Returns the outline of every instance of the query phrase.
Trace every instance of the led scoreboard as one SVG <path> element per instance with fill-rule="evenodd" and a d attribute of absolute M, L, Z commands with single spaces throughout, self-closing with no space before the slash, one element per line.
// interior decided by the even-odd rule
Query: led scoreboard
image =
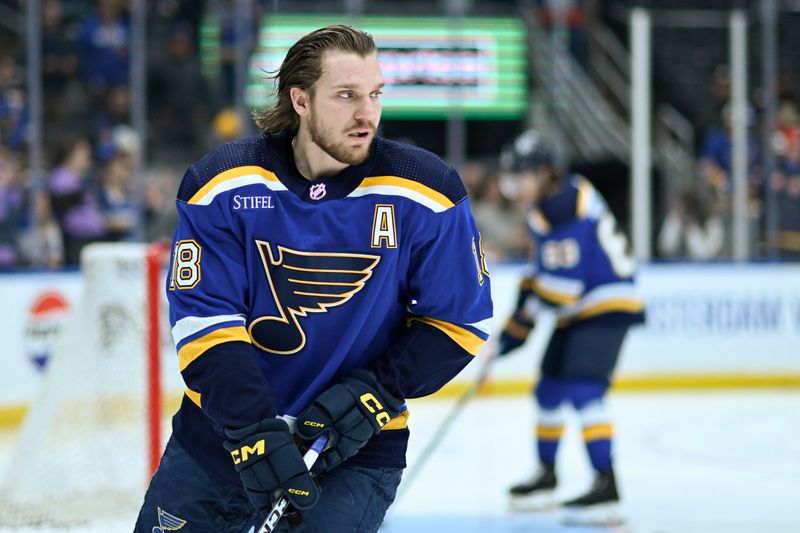
<path fill-rule="evenodd" d="M 515 18 L 485 18 L 469 17 L 458 19 L 439 17 L 364 16 L 352 25 L 373 35 L 379 50 L 379 59 L 386 84 L 382 98 L 384 118 L 445 118 L 456 111 L 467 118 L 508 119 L 522 118 L 527 105 L 527 68 L 526 35 L 523 23 Z M 262 109 L 274 100 L 274 85 L 266 76 L 278 68 L 289 47 L 304 34 L 324 26 L 342 23 L 342 16 L 298 15 L 281 15 L 272 14 L 264 17 L 259 34 L 258 47 L 251 59 L 246 94 L 247 105 Z"/>

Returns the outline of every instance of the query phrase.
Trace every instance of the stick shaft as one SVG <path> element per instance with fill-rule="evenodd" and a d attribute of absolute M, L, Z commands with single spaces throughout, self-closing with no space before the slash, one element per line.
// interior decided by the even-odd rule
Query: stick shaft
<path fill-rule="evenodd" d="M 441 423 L 420 453 L 417 459 L 404 476 L 396 501 L 400 499 L 407 490 L 444 438 L 450 427 L 455 421 L 466 405 L 476 394 L 488 377 L 491 366 L 496 357 L 494 353 L 490 353 L 487 357 L 477 376 L 457 400 Z"/>
<path fill-rule="evenodd" d="M 405 473 L 395 501 L 399 501 L 411 485 L 414 480 L 434 453 L 455 421 L 468 403 L 478 392 L 481 386 L 488 378 L 492 365 L 497 358 L 497 345 L 492 342 L 485 360 L 476 377 L 458 399 L 420 453 L 415 463 Z M 535 360 L 540 361 L 548 345 L 557 324 L 556 317 L 553 312 L 543 312 L 537 318 L 538 334 L 542 336 L 536 346 Z"/>

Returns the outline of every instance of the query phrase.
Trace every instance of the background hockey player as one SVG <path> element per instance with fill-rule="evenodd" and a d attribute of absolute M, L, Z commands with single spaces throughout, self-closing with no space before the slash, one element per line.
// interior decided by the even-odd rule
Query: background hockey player
<path fill-rule="evenodd" d="M 619 520 L 619 497 L 612 462 L 613 426 L 606 410 L 604 399 L 623 342 L 630 326 L 643 320 L 643 304 L 633 288 L 635 263 L 628 251 L 628 243 L 602 197 L 586 178 L 566 172 L 557 164 L 553 146 L 536 131 L 529 130 L 518 137 L 501 155 L 500 164 L 509 188 L 514 191 L 519 202 L 528 207 L 527 222 L 535 247 L 528 274 L 521 280 L 516 307 L 498 339 L 498 354 L 504 355 L 521 346 L 534 326 L 537 313 L 546 307 L 556 310 L 557 327 L 549 341 L 540 365 L 540 375 L 534 391 L 538 409 L 536 446 L 539 468 L 532 478 L 509 489 L 512 507 L 521 511 L 549 507 L 556 484 L 556 451 L 564 429 L 564 403 L 574 407 L 581 422 L 585 444 L 595 475 L 594 484 L 588 493 L 564 504 L 567 520 L 583 522 L 610 522 Z"/>
<path fill-rule="evenodd" d="M 377 530 L 400 482 L 408 437 L 406 399 L 432 394 L 470 362 L 489 335 L 485 327 L 492 315 L 489 280 L 465 188 L 454 169 L 429 152 L 376 136 L 384 84 L 372 36 L 345 26 L 331 26 L 308 34 L 291 47 L 278 73 L 277 104 L 255 118 L 263 134 L 221 146 L 188 169 L 177 193 L 178 220 L 168 290 L 173 335 L 187 391 L 173 422 L 173 432 L 140 512 L 135 531 L 152 533 L 163 520 L 186 524 L 186 531 L 241 533 L 257 527 L 278 496 L 287 496 L 296 512 L 280 525 L 313 532 L 367 532 Z M 332 441 L 309 473 L 296 442 L 306 446 L 327 431 Z"/>

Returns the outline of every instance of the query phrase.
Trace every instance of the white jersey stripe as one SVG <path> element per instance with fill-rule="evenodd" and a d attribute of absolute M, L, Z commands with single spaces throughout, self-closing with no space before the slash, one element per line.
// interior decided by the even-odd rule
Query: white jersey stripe
<path fill-rule="evenodd" d="M 224 192 L 249 185 L 258 184 L 262 184 L 274 191 L 283 190 L 287 190 L 285 186 L 280 182 L 271 180 L 259 175 L 245 175 L 238 177 L 223 181 L 216 185 L 200 198 L 191 202 L 198 205 L 209 205 L 214 199 L 218 195 Z"/>
<path fill-rule="evenodd" d="M 489 318 L 482 321 L 475 323 L 468 324 L 466 325 L 476 329 L 488 335 L 491 335 L 492 318 Z"/>
<path fill-rule="evenodd" d="M 245 315 L 237 314 L 235 315 L 220 315 L 208 317 L 202 317 L 188 316 L 178 320 L 172 330 L 172 335 L 175 345 L 178 346 L 183 340 L 196 333 L 214 325 L 231 322 L 240 322 L 243 327 L 245 324 Z"/>
<path fill-rule="evenodd" d="M 349 194 L 348 197 L 360 197 L 372 194 L 379 194 L 391 196 L 403 196 L 427 207 L 437 213 L 445 211 L 447 207 L 425 195 L 414 190 L 404 187 L 389 185 L 376 185 L 372 186 L 363 186 L 356 189 Z"/>

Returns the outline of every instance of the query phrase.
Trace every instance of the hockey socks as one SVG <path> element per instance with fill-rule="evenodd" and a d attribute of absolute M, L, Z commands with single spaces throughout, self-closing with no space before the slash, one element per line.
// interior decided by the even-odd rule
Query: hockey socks
<path fill-rule="evenodd" d="M 610 421 L 610 417 L 603 398 L 607 389 L 607 383 L 597 380 L 568 380 L 567 385 L 567 393 L 577 412 L 581 423 L 583 437 L 592 466 L 598 472 L 608 472 L 612 466 L 612 454 L 611 443 L 613 436 L 613 426 Z"/>

